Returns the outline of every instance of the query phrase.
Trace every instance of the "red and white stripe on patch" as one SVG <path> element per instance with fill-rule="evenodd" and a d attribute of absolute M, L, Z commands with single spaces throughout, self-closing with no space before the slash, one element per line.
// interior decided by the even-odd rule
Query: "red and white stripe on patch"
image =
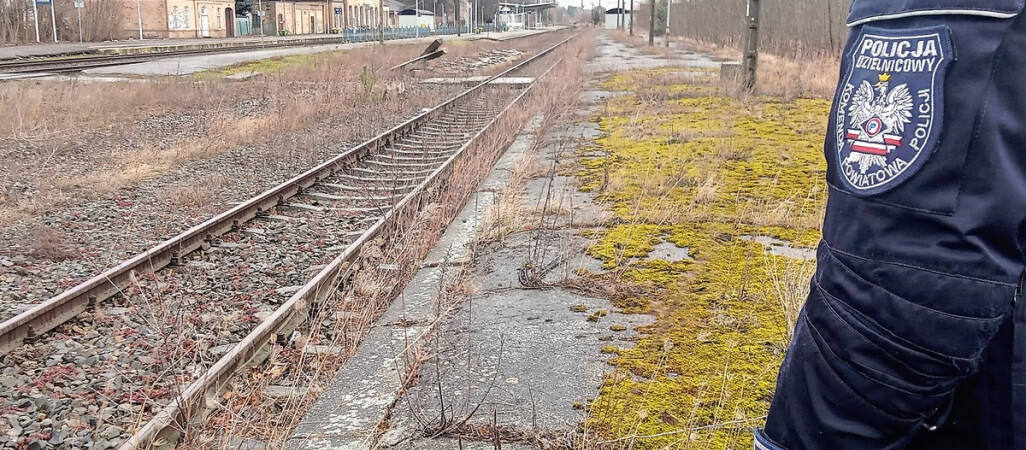
<path fill-rule="evenodd" d="M 851 151 L 876 155 L 887 155 L 892 146 L 880 143 L 873 143 L 861 141 L 856 141 L 852 143 Z"/>

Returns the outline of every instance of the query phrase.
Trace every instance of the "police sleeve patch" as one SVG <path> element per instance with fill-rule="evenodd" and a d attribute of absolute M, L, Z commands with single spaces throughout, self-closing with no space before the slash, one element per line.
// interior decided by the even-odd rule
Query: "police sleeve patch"
<path fill-rule="evenodd" d="M 944 75 L 953 56 L 949 29 L 941 26 L 911 30 L 887 30 L 865 27 L 845 59 L 849 69 L 838 96 L 834 128 L 836 132 L 837 164 L 840 176 L 855 194 L 870 195 L 887 191 L 914 175 L 925 163 L 935 147 L 942 123 Z"/>

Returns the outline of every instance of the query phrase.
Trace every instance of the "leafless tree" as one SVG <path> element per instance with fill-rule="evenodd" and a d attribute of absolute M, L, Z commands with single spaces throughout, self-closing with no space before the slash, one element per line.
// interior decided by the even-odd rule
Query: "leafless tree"
<path fill-rule="evenodd" d="M 84 41 L 102 41 L 114 39 L 122 25 L 124 9 L 120 2 L 108 0 L 84 0 L 84 7 L 81 11 L 82 15 L 82 37 Z M 0 0 L 0 45 L 33 42 L 35 38 L 33 11 L 31 0 Z M 54 4 L 54 11 L 56 16 L 57 36 L 60 41 L 79 41 L 78 13 L 72 1 L 59 1 Z M 49 7 L 38 7 L 39 31 L 42 41 L 50 41 L 52 34 L 51 11 Z"/>
<path fill-rule="evenodd" d="M 826 53 L 834 54 L 841 50 L 847 30 L 844 22 L 851 0 L 768 0 L 761 3 L 760 48 L 770 52 L 787 56 L 801 56 Z M 672 34 L 735 48 L 740 46 L 747 0 L 673 0 L 671 10 Z"/>

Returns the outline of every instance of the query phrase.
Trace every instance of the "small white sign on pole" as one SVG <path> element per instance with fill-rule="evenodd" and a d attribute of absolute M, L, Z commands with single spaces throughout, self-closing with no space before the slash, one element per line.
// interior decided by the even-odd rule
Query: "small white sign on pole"
<path fill-rule="evenodd" d="M 34 21 L 35 27 L 35 32 L 36 42 L 39 43 L 40 41 L 39 27 L 38 10 L 37 2 L 32 0 L 33 14 Z"/>
<path fill-rule="evenodd" d="M 73 6 L 77 9 L 78 19 L 79 39 L 81 45 L 83 42 L 82 19 L 82 10 L 85 5 L 85 1 L 75 1 Z"/>

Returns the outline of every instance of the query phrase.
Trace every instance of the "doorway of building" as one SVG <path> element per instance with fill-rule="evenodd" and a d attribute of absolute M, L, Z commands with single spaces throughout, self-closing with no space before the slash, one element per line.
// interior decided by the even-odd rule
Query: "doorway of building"
<path fill-rule="evenodd" d="M 231 8 L 225 8 L 226 33 L 226 37 L 235 37 L 235 16 Z"/>
<path fill-rule="evenodd" d="M 311 15 L 310 20 L 310 33 L 313 34 L 317 32 L 316 25 L 316 19 L 314 15 Z"/>
<path fill-rule="evenodd" d="M 210 24 L 208 12 L 205 6 L 201 8 L 200 23 L 200 37 L 210 37 Z"/>

